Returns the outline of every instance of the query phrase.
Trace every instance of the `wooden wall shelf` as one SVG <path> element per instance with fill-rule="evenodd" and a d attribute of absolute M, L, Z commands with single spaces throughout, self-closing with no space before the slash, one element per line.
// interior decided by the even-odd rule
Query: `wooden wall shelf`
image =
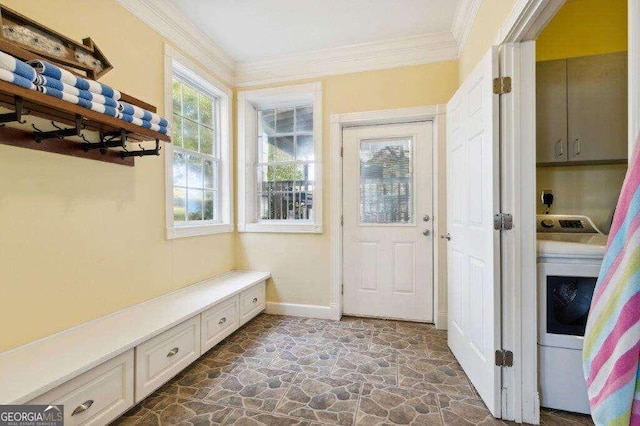
<path fill-rule="evenodd" d="M 126 141 L 156 141 L 156 148 L 159 148 L 159 141 L 172 142 L 169 136 L 127 122 L 59 99 L 33 90 L 26 89 L 8 82 L 0 81 L 0 106 L 14 111 L 18 122 L 26 116 L 33 116 L 37 117 L 84 131 L 95 132 L 105 135 L 124 134 Z M 134 165 L 133 158 L 127 155 L 133 155 L 136 151 L 121 156 L 123 151 L 91 149 L 88 153 L 84 151 L 85 144 L 59 138 L 44 139 L 39 142 L 34 141 L 38 138 L 37 130 L 30 132 L 18 129 L 2 128 L 0 132 L 0 144 L 10 145 L 80 157 L 132 166 Z M 150 150 L 138 151 L 139 156 L 156 154 Z"/>

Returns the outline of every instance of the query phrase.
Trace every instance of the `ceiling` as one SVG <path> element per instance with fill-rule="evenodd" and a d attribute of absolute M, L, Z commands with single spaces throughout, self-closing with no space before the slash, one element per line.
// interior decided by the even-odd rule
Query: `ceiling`
<path fill-rule="evenodd" d="M 238 62 L 251 62 L 312 51 L 387 40 L 431 33 L 450 32 L 456 9 L 459 0 L 169 0 L 178 9 L 213 41 Z"/>

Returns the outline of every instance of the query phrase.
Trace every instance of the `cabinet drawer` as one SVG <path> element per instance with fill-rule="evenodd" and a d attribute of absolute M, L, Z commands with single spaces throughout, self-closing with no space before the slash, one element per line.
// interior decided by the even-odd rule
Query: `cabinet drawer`
<path fill-rule="evenodd" d="M 247 322 L 261 312 L 265 307 L 265 283 L 264 281 L 240 293 L 241 317 L 241 325 Z"/>
<path fill-rule="evenodd" d="M 96 367 L 32 400 L 27 404 L 60 404 L 64 405 L 64 425 L 94 425 L 101 426 L 107 424 L 118 417 L 134 404 L 134 392 L 133 377 L 134 351 L 132 349 Z"/>
<path fill-rule="evenodd" d="M 200 356 L 200 316 L 198 315 L 182 323 L 143 343 L 136 347 L 135 396 L 137 403 L 145 397 L 170 379 Z"/>
<path fill-rule="evenodd" d="M 239 296 L 235 297 L 211 308 L 201 314 L 201 350 L 203 354 L 236 330 L 239 326 Z"/>

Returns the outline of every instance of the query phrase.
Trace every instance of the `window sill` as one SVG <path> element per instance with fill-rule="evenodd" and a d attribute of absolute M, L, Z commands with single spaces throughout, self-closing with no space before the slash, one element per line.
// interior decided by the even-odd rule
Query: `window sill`
<path fill-rule="evenodd" d="M 287 223 L 254 223 L 238 224 L 238 232 L 245 233 L 296 233 L 319 234 L 323 232 L 322 224 L 306 223 L 293 223 L 289 222 Z"/>
<path fill-rule="evenodd" d="M 234 228 L 233 224 L 210 224 L 208 225 L 197 225 L 167 228 L 167 239 L 170 240 L 174 239 L 217 234 L 228 233 L 232 233 Z"/>

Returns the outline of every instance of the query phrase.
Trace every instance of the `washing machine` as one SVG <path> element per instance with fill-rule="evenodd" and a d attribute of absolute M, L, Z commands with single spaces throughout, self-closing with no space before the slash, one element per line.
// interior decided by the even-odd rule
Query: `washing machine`
<path fill-rule="evenodd" d="M 589 217 L 577 215 L 537 215 L 538 296 L 538 325 L 539 379 L 541 406 L 549 408 L 589 414 L 590 412 L 582 364 L 582 350 L 587 319 L 594 290 L 601 266 L 605 250 L 607 238 L 594 224 Z"/>

